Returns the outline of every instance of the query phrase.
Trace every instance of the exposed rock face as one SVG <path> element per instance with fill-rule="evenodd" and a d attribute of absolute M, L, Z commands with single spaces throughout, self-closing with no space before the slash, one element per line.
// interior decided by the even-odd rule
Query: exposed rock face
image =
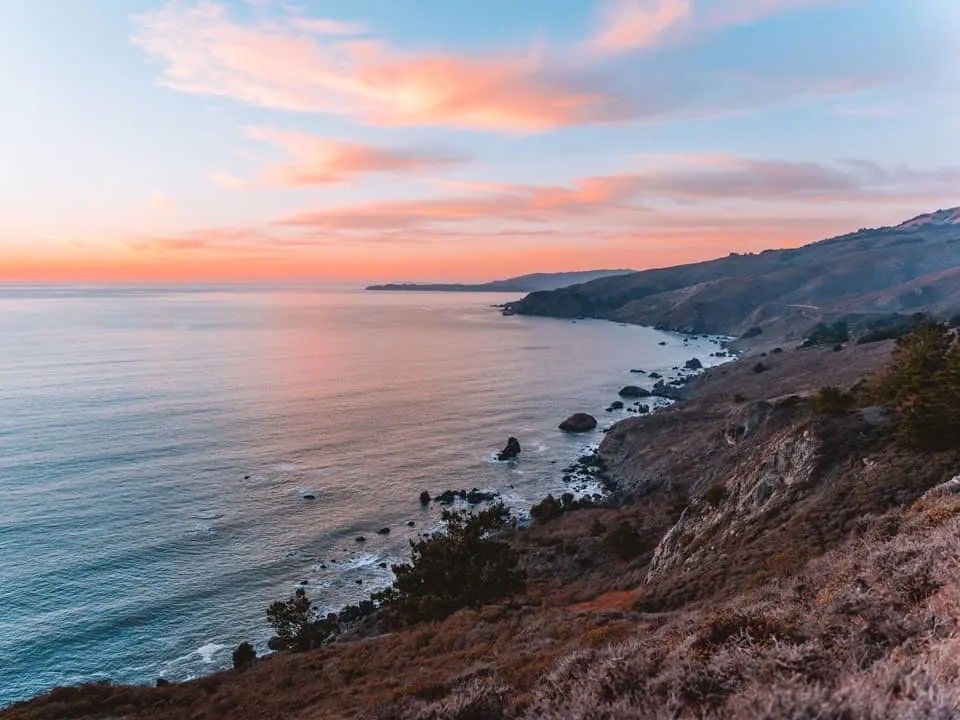
<path fill-rule="evenodd" d="M 692 358 L 687 360 L 684 365 L 685 369 L 694 370 L 698 370 L 703 368 L 702 362 L 697 358 Z"/>
<path fill-rule="evenodd" d="M 498 453 L 497 458 L 500 461 L 507 461 L 515 458 L 521 453 L 521 449 L 518 439 L 510 436 L 504 449 Z"/>
<path fill-rule="evenodd" d="M 597 420 L 591 415 L 582 412 L 573 414 L 566 419 L 559 425 L 559 429 L 565 432 L 570 432 L 577 433 L 590 431 L 596 428 L 597 424 Z"/>

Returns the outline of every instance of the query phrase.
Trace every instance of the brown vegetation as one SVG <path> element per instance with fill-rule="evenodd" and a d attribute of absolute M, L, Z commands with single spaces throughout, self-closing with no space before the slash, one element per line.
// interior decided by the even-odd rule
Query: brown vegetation
<path fill-rule="evenodd" d="M 567 718 L 843 718 L 868 720 L 958 717 L 960 698 L 960 479 L 960 453 L 950 450 L 932 452 L 895 442 L 898 426 L 889 412 L 867 407 L 872 389 L 861 381 L 887 365 L 893 345 L 890 341 L 844 348 L 791 350 L 766 358 L 767 372 L 754 374 L 749 360 L 716 369 L 690 384 L 692 399 L 649 417 L 625 420 L 608 432 L 600 453 L 620 487 L 619 505 L 576 508 L 545 504 L 550 520 L 523 530 L 505 527 L 495 541 L 509 544 L 527 583 L 468 607 L 371 638 L 348 637 L 302 653 L 282 653 L 193 682 L 154 688 L 97 685 L 59 690 L 0 714 L 6 720 L 69 718 L 377 718 L 381 720 Z M 824 379 L 837 389 L 823 396 Z"/>

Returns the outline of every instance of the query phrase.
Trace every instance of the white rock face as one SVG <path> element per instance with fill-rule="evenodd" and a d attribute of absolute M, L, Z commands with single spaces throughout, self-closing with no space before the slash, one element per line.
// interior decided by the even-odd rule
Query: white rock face
<path fill-rule="evenodd" d="M 647 575 L 647 582 L 654 582 L 678 567 L 709 562 L 718 541 L 740 536 L 749 532 L 762 516 L 794 502 L 816 479 L 818 462 L 821 454 L 821 441 L 812 430 L 791 428 L 779 434 L 766 443 L 759 454 L 762 460 L 742 463 L 724 483 L 724 495 L 715 505 L 704 499 L 696 500 L 687 506 L 678 520 L 662 539 L 655 550 Z M 743 414 L 751 422 L 766 409 L 758 402 Z"/>

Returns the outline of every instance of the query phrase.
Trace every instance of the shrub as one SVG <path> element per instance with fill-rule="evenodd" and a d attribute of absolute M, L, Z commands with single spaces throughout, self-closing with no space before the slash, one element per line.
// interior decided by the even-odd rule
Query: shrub
<path fill-rule="evenodd" d="M 818 414 L 827 415 L 839 415 L 853 408 L 855 404 L 855 400 L 852 394 L 843 391 L 836 387 L 829 386 L 821 388 L 813 400 L 813 408 Z"/>
<path fill-rule="evenodd" d="M 279 641 L 281 649 L 300 651 L 310 649 L 313 616 L 312 605 L 304 590 L 298 588 L 292 597 L 285 601 L 277 601 L 270 605 L 267 611 L 267 621 L 273 628 Z"/>
<path fill-rule="evenodd" d="M 813 327 L 803 342 L 803 347 L 808 347 L 820 345 L 835 345 L 839 343 L 843 343 L 849 341 L 849 329 L 846 321 L 839 321 L 832 323 L 821 322 Z"/>
<path fill-rule="evenodd" d="M 880 399 L 894 410 L 898 418 L 897 428 L 901 443 L 922 450 L 939 450 L 960 448 L 960 347 L 953 332 L 943 325 L 929 324 L 897 341 L 892 365 L 878 384 Z"/>
<path fill-rule="evenodd" d="M 620 559 L 626 561 L 632 560 L 644 550 L 644 542 L 640 535 L 632 525 L 626 522 L 621 522 L 619 526 L 609 533 L 603 540 L 603 546 Z"/>
<path fill-rule="evenodd" d="M 480 605 L 521 591 L 525 584 L 525 573 L 517 568 L 518 558 L 511 546 L 497 539 L 492 533 L 507 527 L 510 512 L 500 503 L 473 515 L 464 511 L 444 511 L 442 518 L 446 525 L 446 532 L 412 543 L 411 562 L 392 566 L 396 579 L 391 587 L 372 596 L 380 604 L 386 620 L 400 624 L 442 619 L 461 608 Z"/>
<path fill-rule="evenodd" d="M 898 339 L 914 331 L 925 324 L 930 324 L 930 318 L 924 313 L 916 313 L 910 316 L 905 316 L 896 313 L 879 318 L 870 323 L 865 333 L 857 340 L 857 344 L 866 344 L 891 339 Z"/>
<path fill-rule="evenodd" d="M 541 524 L 557 518 L 567 512 L 594 507 L 595 503 L 589 498 L 576 499 L 572 493 L 564 493 L 558 501 L 549 493 L 541 502 L 531 507 L 530 514 L 533 519 Z"/>
<path fill-rule="evenodd" d="M 232 659 L 234 668 L 240 670 L 244 669 L 253 663 L 257 657 L 256 652 L 252 645 L 248 642 L 242 642 L 233 652 Z"/>
<path fill-rule="evenodd" d="M 714 483 L 708 488 L 704 494 L 704 498 L 712 507 L 716 507 L 726 496 L 726 489 L 724 485 L 720 483 Z"/>

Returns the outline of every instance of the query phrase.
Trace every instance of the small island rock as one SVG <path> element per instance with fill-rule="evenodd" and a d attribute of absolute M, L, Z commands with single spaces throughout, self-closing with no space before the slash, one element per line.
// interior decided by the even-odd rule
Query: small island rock
<path fill-rule="evenodd" d="M 591 415 L 582 412 L 573 414 L 566 419 L 559 425 L 559 429 L 566 432 L 586 432 L 595 429 L 597 425 L 597 420 Z"/>
<path fill-rule="evenodd" d="M 497 458 L 500 461 L 507 461 L 515 458 L 521 453 L 521 449 L 518 439 L 510 436 L 504 449 L 498 453 Z"/>

